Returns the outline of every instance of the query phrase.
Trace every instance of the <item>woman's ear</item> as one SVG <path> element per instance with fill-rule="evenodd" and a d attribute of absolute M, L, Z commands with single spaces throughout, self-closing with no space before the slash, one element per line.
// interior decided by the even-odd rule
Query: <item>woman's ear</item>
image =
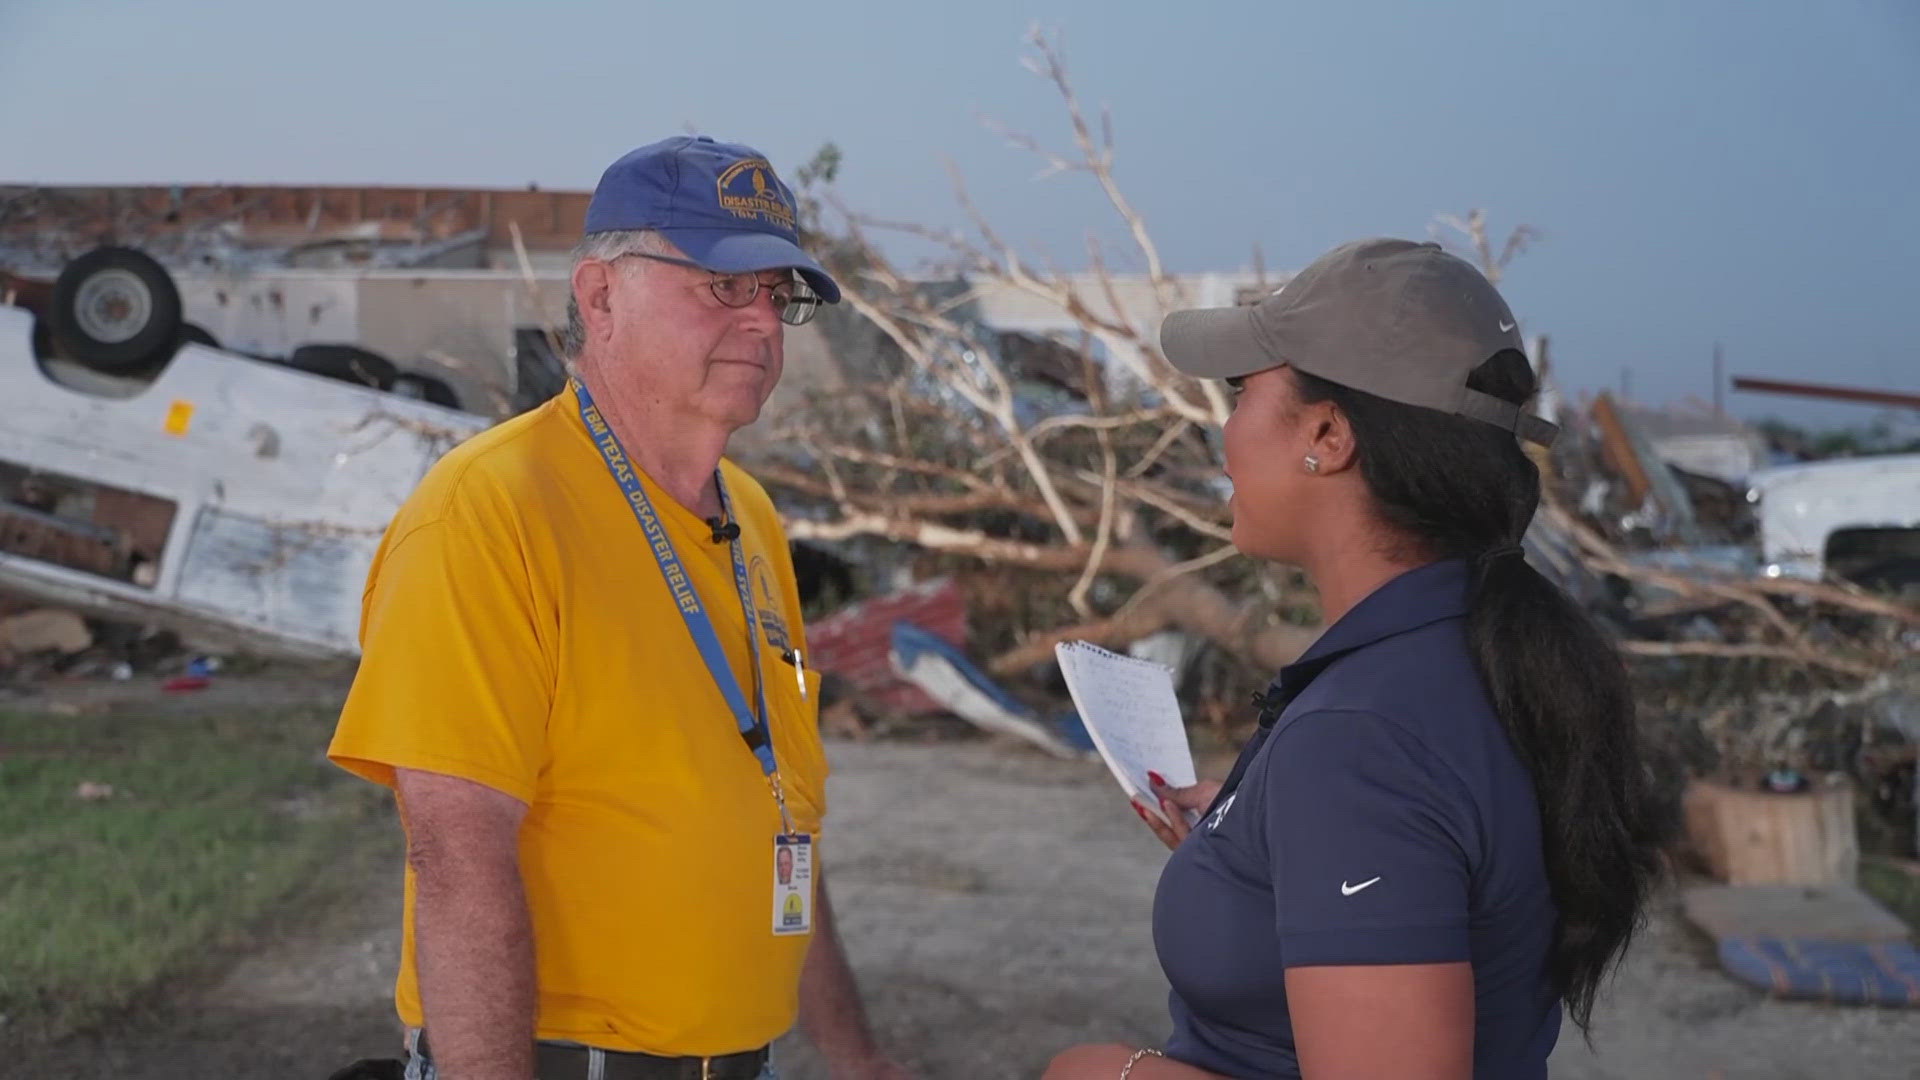
<path fill-rule="evenodd" d="M 1343 412 L 1331 401 L 1322 401 L 1306 406 L 1306 428 L 1309 446 L 1308 453 L 1318 460 L 1318 474 L 1328 475 L 1344 471 L 1352 467 L 1357 461 L 1356 447 L 1350 422 Z"/>

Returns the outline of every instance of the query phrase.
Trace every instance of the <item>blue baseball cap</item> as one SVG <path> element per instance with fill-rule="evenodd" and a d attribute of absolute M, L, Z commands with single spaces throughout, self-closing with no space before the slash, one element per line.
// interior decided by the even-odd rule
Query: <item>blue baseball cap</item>
<path fill-rule="evenodd" d="M 586 214 L 585 233 L 648 229 L 659 232 L 694 262 L 713 272 L 742 273 L 794 268 L 825 302 L 838 302 L 842 293 L 832 277 L 800 248 L 795 225 L 796 200 L 763 155 L 746 145 L 721 143 L 704 136 L 676 136 L 633 150 L 607 168 L 594 192 Z"/>

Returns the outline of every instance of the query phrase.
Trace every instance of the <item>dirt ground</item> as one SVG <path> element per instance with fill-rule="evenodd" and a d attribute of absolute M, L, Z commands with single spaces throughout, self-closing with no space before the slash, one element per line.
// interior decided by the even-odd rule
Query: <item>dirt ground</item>
<path fill-rule="evenodd" d="M 981 743 L 914 745 L 835 743 L 828 747 L 835 767 L 829 835 L 823 851 L 848 947 L 881 1037 L 927 1077 L 1034 1077 L 1057 1049 L 1081 1040 L 1159 1041 L 1166 1034 L 1165 992 L 1148 936 L 1150 898 L 1164 853 L 1128 810 L 1100 765 L 1049 761 L 1016 747 Z M 209 959 L 208 970 L 163 992 L 115 1028 L 14 1057 L 0 1071 L 10 1076 L 109 1076 L 130 1080 L 194 1077 L 320 1077 L 354 1057 L 390 1054 L 397 1034 L 388 1001 L 398 944 L 398 845 L 390 824 L 375 823 L 344 861 L 246 955 Z M 1664 906 L 1601 1009 L 1592 1050 L 1568 1033 L 1552 1065 L 1561 1080 L 1616 1078 L 1920 1078 L 1920 1014 L 1779 1003 L 1732 983 L 1712 968 L 1707 947 Z M 785 1077 L 812 1080 L 826 1075 L 803 1041 L 790 1036 L 779 1048 Z"/>

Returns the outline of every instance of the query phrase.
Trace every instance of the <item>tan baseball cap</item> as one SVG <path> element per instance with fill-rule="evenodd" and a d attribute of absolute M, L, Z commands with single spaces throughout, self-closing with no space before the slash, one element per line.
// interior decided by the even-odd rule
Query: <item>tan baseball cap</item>
<path fill-rule="evenodd" d="M 1494 354 L 1509 349 L 1524 352 L 1515 317 L 1494 286 L 1474 266 L 1433 244 L 1383 238 L 1349 242 L 1320 257 L 1275 293 L 1253 306 L 1175 311 L 1163 323 L 1160 336 L 1163 353 L 1178 370 L 1202 378 L 1236 378 L 1285 364 L 1348 388 L 1398 402 L 1481 420 L 1543 446 L 1552 444 L 1558 427 L 1502 399 L 1468 388 L 1467 377 Z"/>

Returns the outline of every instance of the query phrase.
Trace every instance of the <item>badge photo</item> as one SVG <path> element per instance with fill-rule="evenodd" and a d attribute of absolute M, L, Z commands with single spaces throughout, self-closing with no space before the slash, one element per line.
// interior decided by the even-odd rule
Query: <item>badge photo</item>
<path fill-rule="evenodd" d="M 777 935 L 807 934 L 811 932 L 813 897 L 813 852 L 812 837 L 808 834 L 789 834 L 776 837 L 774 842 L 773 933 Z"/>

